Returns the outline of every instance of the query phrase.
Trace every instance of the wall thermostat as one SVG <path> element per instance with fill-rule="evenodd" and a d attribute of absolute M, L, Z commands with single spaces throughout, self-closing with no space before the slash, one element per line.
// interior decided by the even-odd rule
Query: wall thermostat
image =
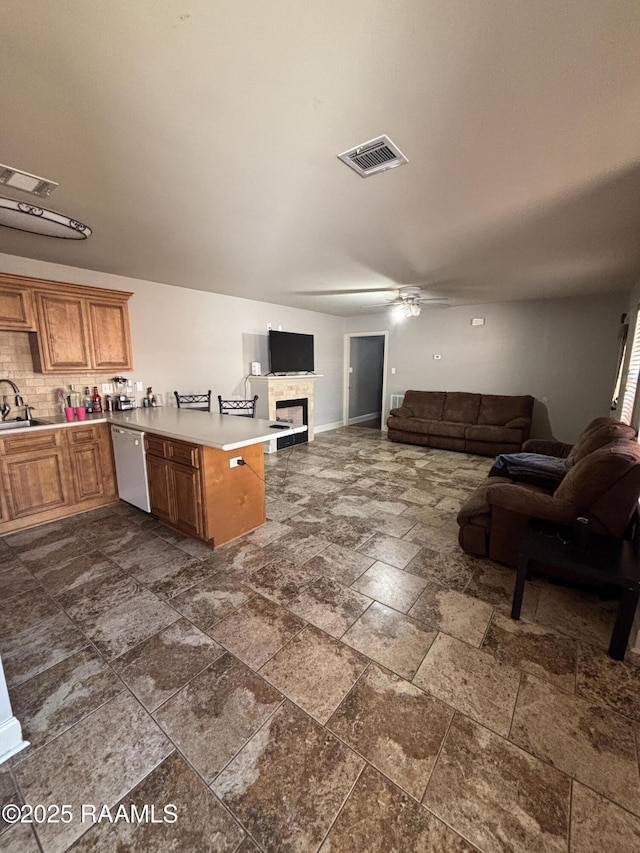
<path fill-rule="evenodd" d="M 256 361 L 255 361 L 251 363 L 251 375 L 252 375 L 256 376 L 261 375 L 261 363 Z"/>

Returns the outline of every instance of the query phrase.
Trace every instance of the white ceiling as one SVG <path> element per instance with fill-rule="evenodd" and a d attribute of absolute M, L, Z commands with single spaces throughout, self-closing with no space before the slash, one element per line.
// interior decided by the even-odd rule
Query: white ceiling
<path fill-rule="evenodd" d="M 3 0 L 0 63 L 0 161 L 61 183 L 45 205 L 92 226 L 88 241 L 63 241 L 0 228 L 0 252 L 342 315 L 363 314 L 390 296 L 381 290 L 419 283 L 427 295 L 448 296 L 457 304 L 626 290 L 640 277 L 640 4 L 635 0 L 417 0 L 139 0 Z M 408 165 L 363 180 L 336 158 L 340 152 L 386 132 L 409 158 Z M 34 197 L 4 188 L 0 194 L 26 201 Z"/>

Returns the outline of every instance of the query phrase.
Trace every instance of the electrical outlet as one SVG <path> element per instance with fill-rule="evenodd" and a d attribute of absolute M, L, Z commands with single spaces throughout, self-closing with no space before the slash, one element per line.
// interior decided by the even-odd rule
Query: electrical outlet
<path fill-rule="evenodd" d="M 135 384 L 135 388 L 136 392 L 142 392 L 144 389 L 143 382 L 141 381 L 136 381 Z"/>
<path fill-rule="evenodd" d="M 101 387 L 103 395 L 104 394 L 112 394 L 113 392 L 113 384 L 111 383 L 103 383 Z"/>
<path fill-rule="evenodd" d="M 242 462 L 243 461 L 241 456 L 236 457 L 232 458 L 229 461 L 230 468 L 234 468 L 239 466 Z"/>

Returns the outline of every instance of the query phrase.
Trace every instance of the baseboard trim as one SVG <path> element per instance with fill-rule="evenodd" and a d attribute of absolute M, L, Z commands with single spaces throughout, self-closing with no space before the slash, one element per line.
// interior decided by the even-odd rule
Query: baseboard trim
<path fill-rule="evenodd" d="M 343 421 L 341 421 L 321 425 L 319 427 L 317 424 L 314 428 L 314 432 L 319 433 L 333 430 L 341 428 L 345 425 Z"/>
<path fill-rule="evenodd" d="M 0 765 L 17 753 L 29 746 L 29 742 L 23 739 L 21 725 L 16 717 L 12 717 L 0 723 Z"/>
<path fill-rule="evenodd" d="M 355 417 L 348 420 L 348 425 L 354 425 L 366 421 L 372 420 L 381 417 L 381 411 L 378 411 Z"/>

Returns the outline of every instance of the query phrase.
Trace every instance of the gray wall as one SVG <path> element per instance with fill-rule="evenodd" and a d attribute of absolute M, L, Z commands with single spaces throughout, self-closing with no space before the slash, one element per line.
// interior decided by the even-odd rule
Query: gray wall
<path fill-rule="evenodd" d="M 445 310 L 425 309 L 419 318 L 398 319 L 387 313 L 348 319 L 253 301 L 0 254 L 0 271 L 109 288 L 133 291 L 130 309 L 135 368 L 130 376 L 162 393 L 189 385 L 194 389 L 207 387 L 222 395 L 243 394 L 251 360 L 260 360 L 266 373 L 267 324 L 290 331 L 315 334 L 316 371 L 324 376 L 315 383 L 315 427 L 342 422 L 344 332 L 389 330 L 387 395 L 411 388 L 533 395 L 536 399 L 534 434 L 573 442 L 589 419 L 609 412 L 618 350 L 617 337 L 620 316 L 628 307 L 629 293 L 575 299 L 542 300 L 458 307 Z M 471 317 L 485 317 L 486 326 L 470 327 Z M 441 353 L 442 360 L 433 361 L 432 353 Z"/>
<path fill-rule="evenodd" d="M 350 374 L 349 405 L 349 419 L 371 414 L 381 413 L 381 401 L 384 354 L 384 336 L 379 336 L 361 337 L 357 336 L 350 339 L 350 366 L 352 370 Z"/>
<path fill-rule="evenodd" d="M 541 300 L 457 307 L 444 310 L 424 309 L 419 318 L 399 319 L 392 315 L 386 315 L 389 330 L 388 377 L 388 394 L 402 393 L 408 389 L 467 391 L 501 394 L 531 394 L 536 398 L 533 434 L 542 437 L 553 436 L 564 441 L 573 442 L 585 424 L 598 415 L 608 414 L 615 375 L 619 318 L 626 307 L 628 296 L 622 293 L 575 299 Z M 382 325 L 380 315 L 347 319 L 347 331 L 379 330 Z M 485 317 L 485 326 L 470 326 L 473 317 Z M 433 354 L 441 354 L 441 360 L 433 360 Z"/>

